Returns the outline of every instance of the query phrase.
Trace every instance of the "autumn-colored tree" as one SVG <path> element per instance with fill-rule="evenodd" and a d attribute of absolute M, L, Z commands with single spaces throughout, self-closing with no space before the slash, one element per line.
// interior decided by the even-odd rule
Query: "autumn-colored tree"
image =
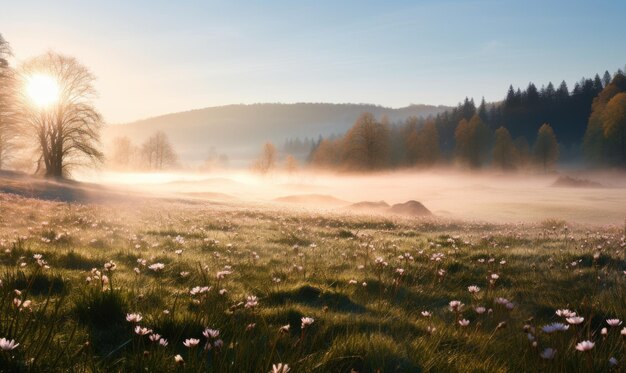
<path fill-rule="evenodd" d="M 558 158 L 559 153 L 557 139 L 550 125 L 545 122 L 539 129 L 534 147 L 534 153 L 536 161 L 543 167 L 544 172 L 547 172 L 548 168 L 554 165 Z"/>
<path fill-rule="evenodd" d="M 611 153 L 619 153 L 620 149 L 613 149 L 619 146 L 615 141 L 610 141 L 605 135 L 604 111 L 610 100 L 620 93 L 626 92 L 626 76 L 618 73 L 609 84 L 604 87 L 604 88 L 593 101 L 592 106 L 592 110 L 584 137 L 583 142 L 583 149 L 587 160 L 596 163 L 601 163 L 609 160 Z"/>
<path fill-rule="evenodd" d="M 518 166 L 520 168 L 527 168 L 531 164 L 532 158 L 530 146 L 527 140 L 524 136 L 520 136 L 514 140 L 515 149 L 517 154 Z"/>
<path fill-rule="evenodd" d="M 311 162 L 314 166 L 319 167 L 335 167 L 339 166 L 342 158 L 342 145 L 343 143 L 341 139 L 323 139 L 319 144 L 312 155 Z"/>
<path fill-rule="evenodd" d="M 293 156 L 291 155 L 287 155 L 284 162 L 284 166 L 287 173 L 292 174 L 296 172 L 298 170 L 299 166 L 298 160 Z"/>
<path fill-rule="evenodd" d="M 178 157 L 166 134 L 163 131 L 159 131 L 150 137 L 142 144 L 141 151 L 142 157 L 145 163 L 145 167 L 151 170 L 161 171 L 167 168 L 175 166 L 178 161 Z"/>
<path fill-rule="evenodd" d="M 470 155 L 471 140 L 472 132 L 470 128 L 469 123 L 464 117 L 458 124 L 455 130 L 455 149 L 456 157 L 462 162 L 467 162 L 467 159 L 469 159 Z"/>
<path fill-rule="evenodd" d="M 614 143 L 617 150 L 621 157 L 621 165 L 626 167 L 626 93 L 619 93 L 610 100 L 606 106 L 602 115 L 603 126 L 603 130 L 605 138 Z"/>
<path fill-rule="evenodd" d="M 485 161 L 489 151 L 489 146 L 491 138 L 491 134 L 488 127 L 482 120 L 478 114 L 474 114 L 469 122 L 464 119 L 460 121 L 455 132 L 456 148 L 457 155 L 462 162 L 467 164 L 473 168 L 480 168 Z"/>
<path fill-rule="evenodd" d="M 387 166 L 389 162 L 390 150 L 390 139 L 389 126 L 385 119 L 379 123 L 371 113 L 364 113 L 358 119 L 343 139 L 344 145 L 343 157 L 345 165 L 350 169 L 363 170 L 372 170 L 381 169 Z"/>
<path fill-rule="evenodd" d="M 509 170 L 517 168 L 518 158 L 518 153 L 516 147 L 508 130 L 504 127 L 501 127 L 495 131 L 495 138 L 493 152 L 493 163 L 495 167 L 504 170 Z"/>
<path fill-rule="evenodd" d="M 268 142 L 263 145 L 262 153 L 253 165 L 253 169 L 258 172 L 262 174 L 266 174 L 272 170 L 275 167 L 277 159 L 277 151 L 275 146 L 272 143 Z"/>
<path fill-rule="evenodd" d="M 422 128 L 412 128 L 406 140 L 406 155 L 409 165 L 428 166 L 432 166 L 436 164 L 440 158 L 439 132 L 433 120 L 426 122 Z"/>

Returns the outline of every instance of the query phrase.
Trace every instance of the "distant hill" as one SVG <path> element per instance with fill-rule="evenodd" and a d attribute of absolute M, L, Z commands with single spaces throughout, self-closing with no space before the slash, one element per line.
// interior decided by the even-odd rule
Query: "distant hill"
<path fill-rule="evenodd" d="M 227 154 L 233 164 L 242 164 L 249 161 L 260 149 L 263 142 L 270 141 L 279 147 L 289 138 L 316 138 L 320 135 L 326 137 L 333 134 L 344 134 L 362 112 L 370 112 L 379 117 L 386 114 L 391 122 L 404 120 L 410 116 L 426 117 L 446 111 L 450 108 L 445 106 L 416 105 L 395 109 L 375 105 L 359 104 L 296 103 L 298 104 L 261 104 L 220 106 L 169 114 L 124 124 L 106 126 L 103 140 L 106 146 L 116 136 L 127 135 L 137 143 L 143 142 L 150 134 L 160 130 L 168 135 L 183 162 L 195 163 L 203 161 L 209 155 L 212 146 L 216 152 Z"/>

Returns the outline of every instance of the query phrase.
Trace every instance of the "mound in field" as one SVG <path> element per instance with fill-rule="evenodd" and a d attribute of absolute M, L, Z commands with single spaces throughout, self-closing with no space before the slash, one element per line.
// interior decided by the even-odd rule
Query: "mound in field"
<path fill-rule="evenodd" d="M 350 205 L 345 208 L 354 211 L 367 213 L 365 212 L 386 212 L 390 207 L 390 205 L 384 201 L 373 202 L 371 201 L 362 201 Z"/>
<path fill-rule="evenodd" d="M 342 206 L 349 204 L 349 202 L 342 200 L 330 195 L 310 194 L 305 194 L 301 195 L 293 195 L 281 197 L 274 199 L 274 201 L 284 203 L 298 204 L 309 205 L 314 205 L 319 207 Z"/>
<path fill-rule="evenodd" d="M 415 200 L 411 200 L 404 203 L 396 204 L 391 207 L 388 211 L 394 214 L 412 216 L 428 216 L 432 215 L 431 211 L 426 208 L 423 204 Z"/>
<path fill-rule="evenodd" d="M 555 187 L 582 188 L 602 188 L 606 187 L 603 184 L 589 180 L 585 179 L 578 179 L 573 177 L 567 176 L 561 176 L 550 186 Z"/>
<path fill-rule="evenodd" d="M 195 198 L 212 200 L 223 201 L 229 201 L 236 200 L 237 198 L 231 195 L 223 193 L 213 192 L 186 192 L 188 193 L 183 193 L 184 195 Z"/>

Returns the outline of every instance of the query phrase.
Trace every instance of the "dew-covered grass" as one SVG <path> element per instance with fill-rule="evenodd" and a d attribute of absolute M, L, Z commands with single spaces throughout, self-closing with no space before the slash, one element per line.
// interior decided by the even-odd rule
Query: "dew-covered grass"
<path fill-rule="evenodd" d="M 378 372 L 461 371 L 486 372 L 623 370 L 626 365 L 626 330 L 620 322 L 626 318 L 626 250 L 624 226 L 583 226 L 557 220 L 515 225 L 423 219 L 376 217 L 333 213 L 280 211 L 276 208 L 156 199 L 115 205 L 84 205 L 41 201 L 0 194 L 0 339 L 0 371 L 154 371 L 267 372 L 286 363 L 292 372 Z M 562 323 L 567 330 L 549 332 L 551 323 Z"/>

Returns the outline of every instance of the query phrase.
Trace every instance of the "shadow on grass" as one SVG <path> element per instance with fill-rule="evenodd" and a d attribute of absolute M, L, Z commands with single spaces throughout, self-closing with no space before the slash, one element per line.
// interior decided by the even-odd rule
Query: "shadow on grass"
<path fill-rule="evenodd" d="M 268 295 L 266 302 L 270 305 L 283 305 L 289 303 L 303 304 L 312 307 L 322 307 L 327 306 L 331 310 L 354 313 L 361 313 L 365 312 L 366 308 L 359 304 L 352 301 L 347 295 L 339 293 L 323 291 L 319 288 L 308 285 L 304 285 L 293 289 L 273 292 Z"/>
<path fill-rule="evenodd" d="M 62 294 L 67 292 L 67 284 L 60 275 L 52 275 L 40 272 L 31 275 L 27 275 L 22 271 L 17 271 L 19 272 L 6 274 L 3 281 L 9 289 L 15 289 L 24 290 L 28 289 L 29 293 L 35 295 Z"/>

